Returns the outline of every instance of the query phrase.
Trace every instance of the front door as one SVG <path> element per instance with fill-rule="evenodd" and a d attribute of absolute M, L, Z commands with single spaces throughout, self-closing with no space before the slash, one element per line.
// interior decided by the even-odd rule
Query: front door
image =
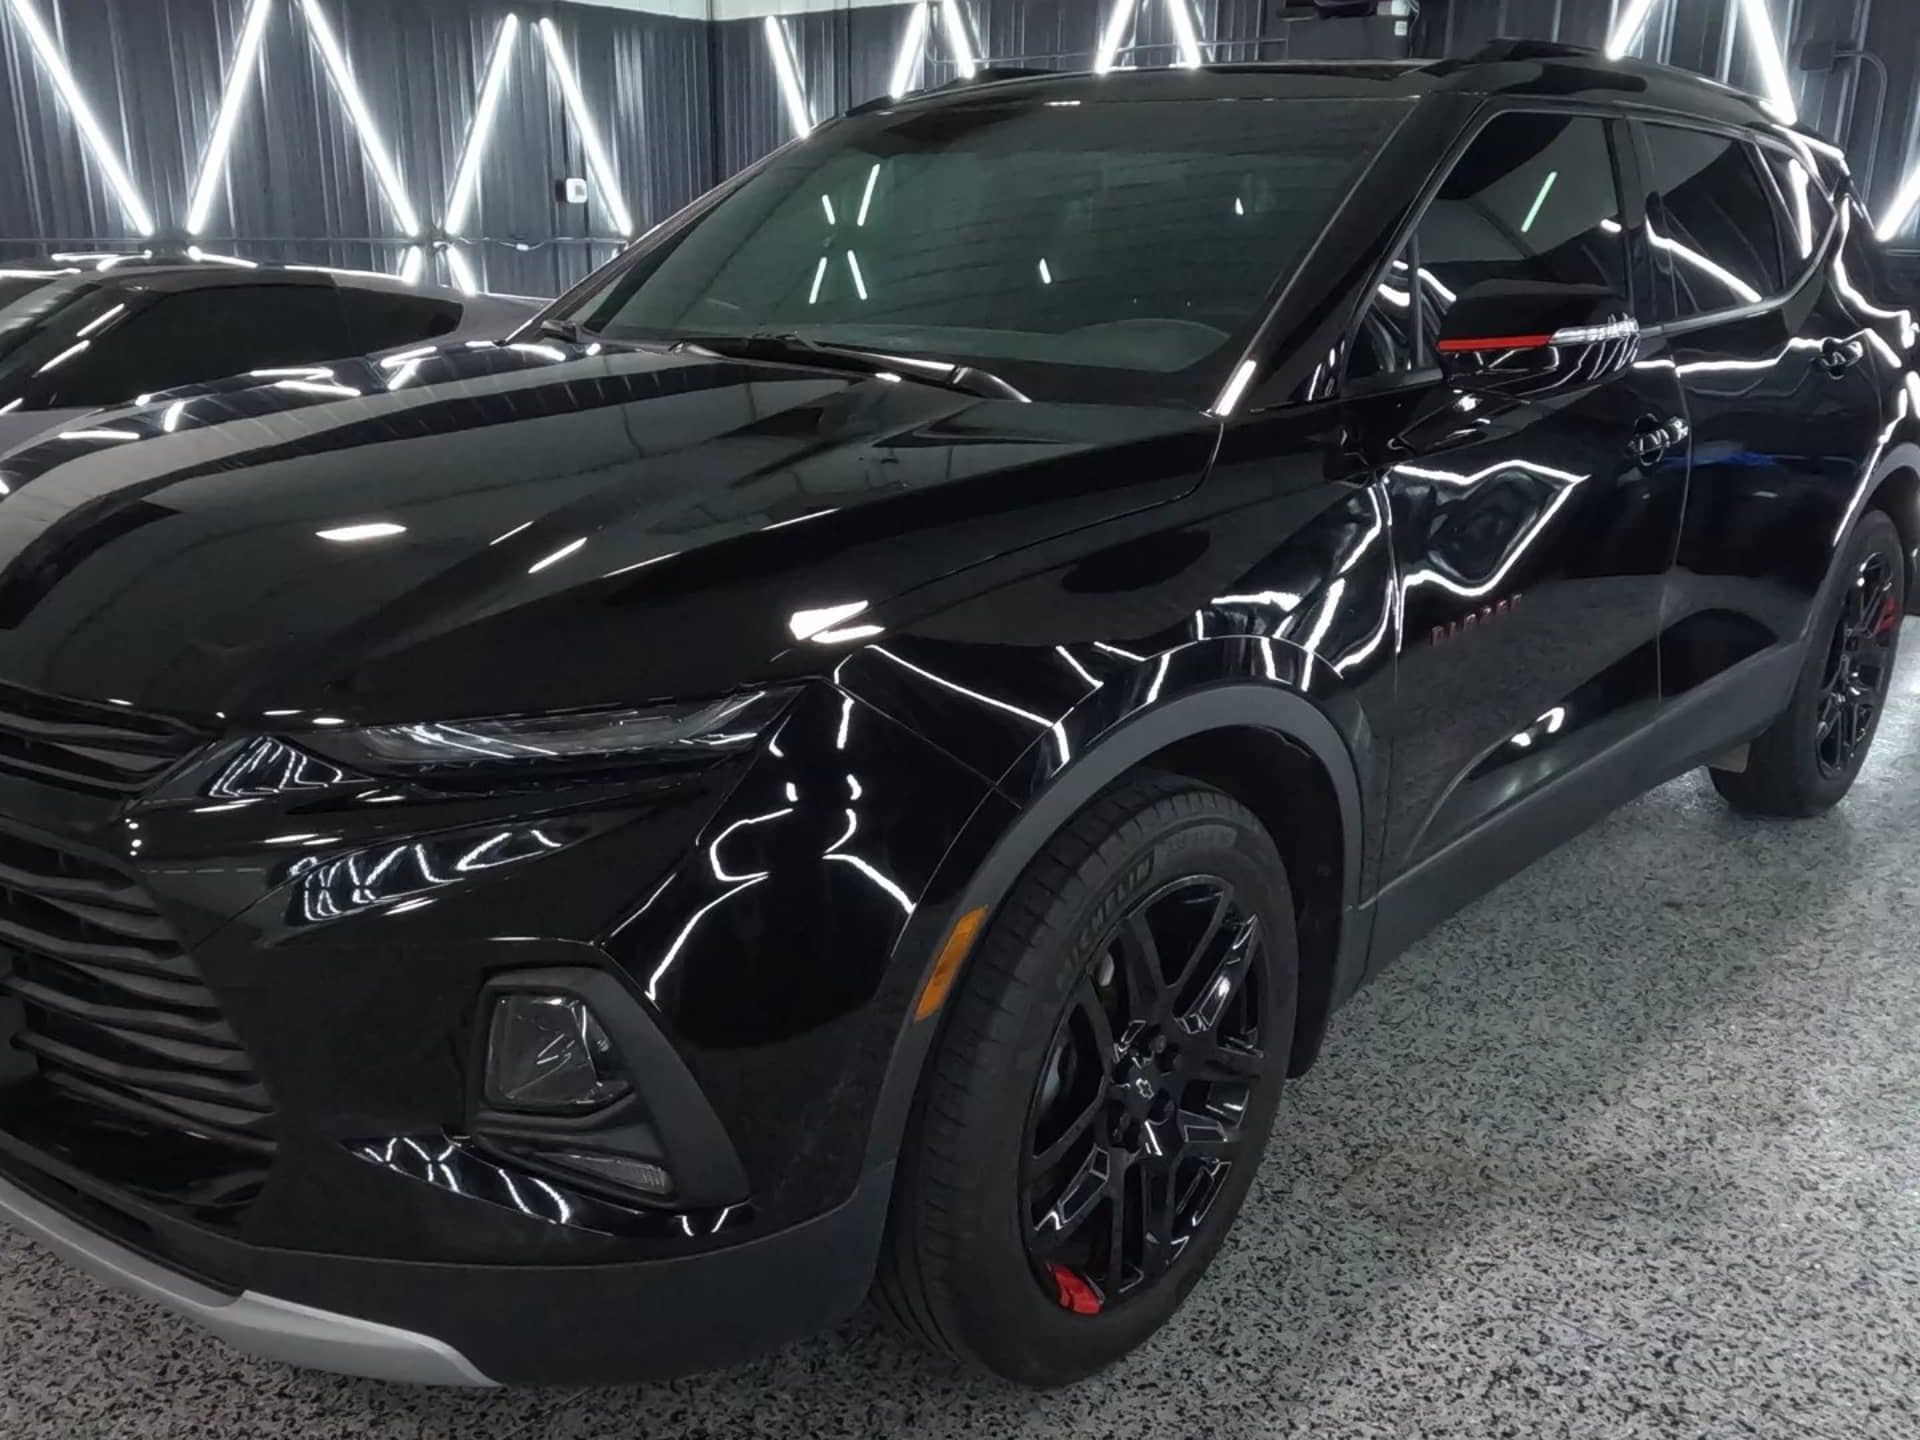
<path fill-rule="evenodd" d="M 1358 402 L 1362 427 L 1417 398 L 1429 413 L 1445 400 L 1444 419 L 1408 433 L 1412 451 L 1379 471 L 1390 508 L 1405 616 L 1391 731 L 1393 772 L 1382 873 L 1389 880 L 1434 859 L 1490 821 L 1647 726 L 1660 705 L 1659 634 L 1663 587 L 1672 562 L 1686 486 L 1688 429 L 1674 373 L 1656 349 L 1623 375 L 1576 392 L 1522 401 L 1443 396 L 1421 353 L 1405 383 Z M 1412 317 L 1417 350 L 1425 352 L 1452 299 L 1476 283 L 1497 279 L 1604 286 L 1634 301 L 1627 256 L 1643 217 L 1621 175 L 1636 173 L 1624 123 L 1597 115 L 1506 111 L 1492 117 L 1461 153 L 1417 224 L 1377 301 L 1388 329 L 1395 311 Z"/>

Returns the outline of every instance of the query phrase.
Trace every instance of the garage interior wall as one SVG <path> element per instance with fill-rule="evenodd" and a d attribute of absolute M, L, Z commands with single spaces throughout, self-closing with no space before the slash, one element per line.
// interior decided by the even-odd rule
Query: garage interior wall
<path fill-rule="evenodd" d="M 943 0 L 932 5 L 764 0 L 610 0 L 549 4 L 463 0 L 0 0 L 0 259 L 195 243 L 214 254 L 419 274 L 522 295 L 558 294 L 648 226 L 816 121 L 887 91 L 898 71 L 917 87 L 958 77 L 965 47 L 979 63 L 1034 68 L 1088 68 L 1110 32 L 1120 65 L 1174 64 L 1182 57 L 1182 10 L 1207 60 L 1466 55 L 1497 35 L 1601 45 L 1627 0 L 1383 0 L 1374 19 L 1326 19 L 1282 0 Z M 1763 0 L 1805 119 L 1846 147 L 1878 214 L 1920 156 L 1920 56 L 1908 0 Z M 1754 90 L 1762 87 L 1754 49 L 1737 18 L 1750 0 L 1655 0 L 1639 52 Z M 470 150 L 474 197 L 464 216 L 447 214 L 456 179 Z M 558 186 L 568 176 L 588 181 L 586 203 L 568 202 Z M 76 122 L 71 92 L 95 115 L 97 139 Z M 1896 244 L 1920 252 L 1920 223 L 1910 218 Z M 202 225 L 187 228 L 212 157 Z M 250 29 L 258 36 L 252 65 L 233 63 Z M 341 85 L 327 50 L 331 38 L 352 79 Z M 233 112 L 225 150 L 214 143 L 223 107 Z M 799 90 L 782 85 L 787 55 Z"/>

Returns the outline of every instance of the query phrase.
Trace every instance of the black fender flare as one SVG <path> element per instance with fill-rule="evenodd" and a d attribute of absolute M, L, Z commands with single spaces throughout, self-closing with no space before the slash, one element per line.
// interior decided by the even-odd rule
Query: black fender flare
<path fill-rule="evenodd" d="M 1310 752 L 1330 775 L 1341 814 L 1344 850 L 1342 907 L 1350 922 L 1356 908 L 1365 831 L 1358 768 L 1335 723 L 1309 697 L 1267 681 L 1227 680 L 1174 696 L 1114 724 L 1002 824 L 1001 819 L 1014 807 L 1000 795 L 986 801 L 967 829 L 985 825 L 991 835 L 960 838 L 941 865 L 970 871 L 959 883 L 935 881 L 928 894 L 950 891 L 952 898 L 923 908 L 896 945 L 895 964 L 913 974 L 913 983 L 874 1114 L 866 1160 L 867 1169 L 896 1160 L 926 1064 L 942 1025 L 945 1011 L 918 1022 L 911 1005 L 924 986 L 953 920 L 980 906 L 996 909 L 1027 865 L 1075 813 L 1126 772 L 1173 743 L 1217 729 L 1261 728 Z"/>

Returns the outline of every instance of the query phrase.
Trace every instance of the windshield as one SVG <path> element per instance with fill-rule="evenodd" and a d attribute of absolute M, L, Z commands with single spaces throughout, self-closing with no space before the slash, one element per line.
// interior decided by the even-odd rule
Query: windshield
<path fill-rule="evenodd" d="M 1234 338 L 1258 320 L 1271 289 L 1297 263 L 1406 107 L 1402 101 L 1238 99 L 955 106 L 853 118 L 783 152 L 694 223 L 637 255 L 566 317 L 615 340 L 770 334 L 978 364 L 1040 393 L 1128 388 L 1171 397 L 1199 389 Z"/>

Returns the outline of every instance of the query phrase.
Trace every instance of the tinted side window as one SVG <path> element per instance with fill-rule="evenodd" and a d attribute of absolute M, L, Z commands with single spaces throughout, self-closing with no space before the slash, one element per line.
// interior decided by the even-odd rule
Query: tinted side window
<path fill-rule="evenodd" d="M 250 370 L 330 357 L 326 345 L 333 333 L 329 312 L 334 292 L 324 287 L 248 286 L 214 288 L 163 296 L 118 325 L 103 331 L 87 351 L 49 376 L 44 404 L 57 407 L 104 406 L 127 402 L 139 394 L 228 377 Z"/>
<path fill-rule="evenodd" d="M 336 348 L 320 358 L 338 358 L 361 355 L 427 340 L 446 334 L 457 327 L 462 316 L 459 306 L 425 297 L 343 287 L 336 293 Z"/>
<path fill-rule="evenodd" d="M 1823 241 L 1836 213 L 1819 177 L 1800 159 L 1770 146 L 1761 146 L 1758 151 L 1772 180 L 1786 246 L 1789 274 L 1797 274 Z"/>
<path fill-rule="evenodd" d="M 1415 288 L 1425 307 L 1427 344 L 1454 298 L 1473 285 L 1494 279 L 1602 286 L 1624 297 L 1628 294 L 1619 195 L 1607 123 L 1599 118 L 1532 113 L 1503 115 L 1488 123 L 1458 160 L 1418 224 Z"/>
<path fill-rule="evenodd" d="M 140 394 L 239 375 L 252 370 L 342 359 L 432 338 L 457 326 L 459 308 L 426 298 L 316 285 L 237 285 L 165 295 L 116 326 L 102 332 L 88 350 L 47 376 L 48 390 L 38 403 L 55 407 L 107 406 L 128 401 Z"/>
<path fill-rule="evenodd" d="M 1656 246 L 1665 253 L 1676 280 L 1677 319 L 1736 308 L 1779 294 L 1785 284 L 1775 207 L 1751 146 L 1734 138 L 1655 123 L 1645 128 L 1652 164 L 1652 191 L 1658 196 L 1665 215 L 1650 218 Z"/>

